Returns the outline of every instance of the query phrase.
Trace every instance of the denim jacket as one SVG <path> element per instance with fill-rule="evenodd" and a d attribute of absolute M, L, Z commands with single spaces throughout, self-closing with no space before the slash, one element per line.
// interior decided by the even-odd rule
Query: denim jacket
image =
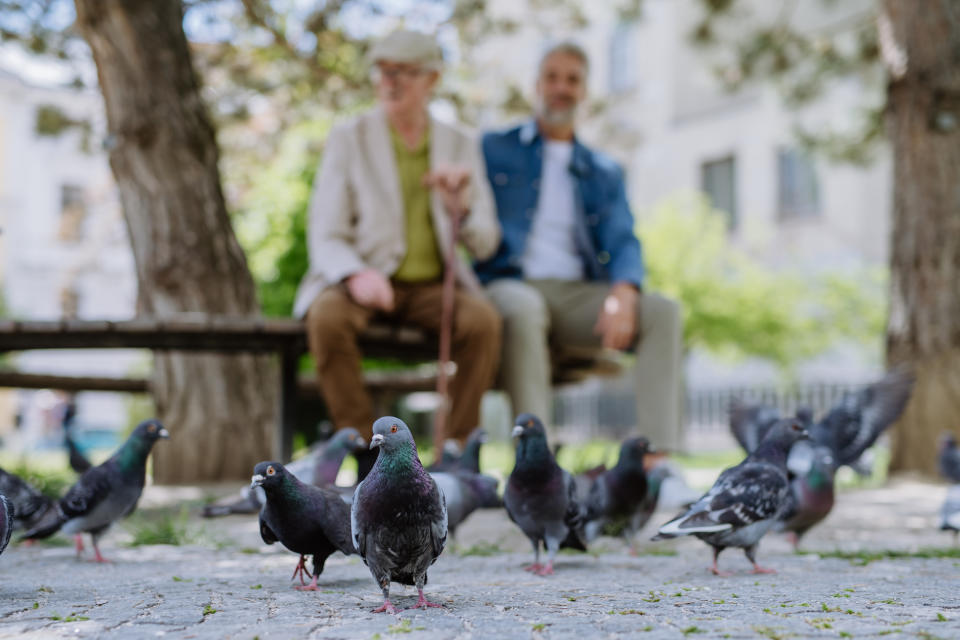
<path fill-rule="evenodd" d="M 641 287 L 644 274 L 641 245 L 634 231 L 634 219 L 627 201 L 622 169 L 610 158 L 588 148 L 575 139 L 570 168 L 577 196 L 576 209 L 575 244 L 583 261 L 587 279 L 614 282 L 626 281 Z M 473 264 L 477 275 L 484 284 L 499 278 L 523 278 L 522 257 L 537 205 L 542 167 L 543 139 L 534 120 L 505 131 L 488 132 L 483 136 L 482 145 L 488 177 L 494 194 L 498 218 L 502 228 L 502 237 L 496 253 L 490 258 Z"/>

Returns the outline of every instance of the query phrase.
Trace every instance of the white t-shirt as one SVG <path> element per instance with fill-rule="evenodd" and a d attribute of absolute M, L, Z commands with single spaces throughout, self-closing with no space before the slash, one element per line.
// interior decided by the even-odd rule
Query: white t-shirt
<path fill-rule="evenodd" d="M 522 263 L 524 277 L 528 279 L 549 279 L 582 280 L 584 276 L 584 265 L 576 247 L 574 230 L 576 210 L 575 201 L 576 194 L 573 178 L 569 170 L 573 149 L 572 141 L 546 141 L 544 145 L 540 193 L 530 232 L 528 236 Z"/>

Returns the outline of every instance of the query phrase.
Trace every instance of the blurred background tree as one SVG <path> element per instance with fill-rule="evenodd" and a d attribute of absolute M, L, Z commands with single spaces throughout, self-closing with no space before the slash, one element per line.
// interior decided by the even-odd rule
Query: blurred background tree
<path fill-rule="evenodd" d="M 883 139 L 891 145 L 894 159 L 893 224 L 887 331 L 887 364 L 908 364 L 918 376 L 912 399 L 895 429 L 891 469 L 936 473 L 936 440 L 943 431 L 960 429 L 954 417 L 960 413 L 960 192 L 960 35 L 960 4 L 955 0 L 871 0 L 845 24 L 827 26 L 812 35 L 794 28 L 802 3 L 790 0 L 764 4 L 764 15 L 756 15 L 755 6 L 738 0 L 700 0 L 704 17 L 691 36 L 710 51 L 718 76 L 734 89 L 752 82 L 774 82 L 788 101 L 799 106 L 813 100 L 838 75 L 859 74 L 878 90 L 865 102 L 859 128 L 816 132 L 798 131 L 800 139 L 835 158 L 866 162 L 874 143 Z M 740 36 L 735 41 L 727 37 L 734 23 Z M 741 34 L 745 24 L 755 25 L 746 38 Z"/>

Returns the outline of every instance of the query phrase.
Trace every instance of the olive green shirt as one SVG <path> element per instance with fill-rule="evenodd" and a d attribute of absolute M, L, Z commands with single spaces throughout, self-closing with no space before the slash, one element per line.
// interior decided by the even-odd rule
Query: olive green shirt
<path fill-rule="evenodd" d="M 397 168 L 403 204 L 405 223 L 405 234 L 406 254 L 392 278 L 406 282 L 438 281 L 442 275 L 443 265 L 431 216 L 430 190 L 423 183 L 423 179 L 430 169 L 429 146 L 429 132 L 424 136 L 414 149 L 409 149 L 400 137 L 391 129 L 391 137 Z"/>

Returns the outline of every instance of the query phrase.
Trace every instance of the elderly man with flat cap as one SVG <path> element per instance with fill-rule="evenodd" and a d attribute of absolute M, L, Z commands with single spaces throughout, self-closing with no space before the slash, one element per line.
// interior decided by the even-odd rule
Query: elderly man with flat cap
<path fill-rule="evenodd" d="M 321 391 L 336 428 L 355 427 L 369 438 L 374 418 L 371 399 L 363 384 L 358 337 L 374 317 L 385 317 L 437 331 L 440 323 L 444 258 L 448 249 L 452 215 L 461 217 L 459 242 L 477 259 L 489 258 L 499 243 L 499 228 L 478 141 L 460 127 L 434 119 L 427 109 L 442 68 L 442 53 L 433 36 L 400 29 L 375 44 L 369 57 L 378 106 L 332 129 L 313 188 L 307 232 L 309 267 L 296 295 L 294 314 L 306 317 L 309 347 L 316 361 Z M 452 359 L 460 365 L 449 390 L 452 402 L 447 434 L 462 443 L 478 424 L 481 397 L 494 381 L 500 354 L 500 317 L 473 281 L 469 266 L 458 269 L 452 336 Z M 361 476 L 373 460 L 360 458 Z"/>

